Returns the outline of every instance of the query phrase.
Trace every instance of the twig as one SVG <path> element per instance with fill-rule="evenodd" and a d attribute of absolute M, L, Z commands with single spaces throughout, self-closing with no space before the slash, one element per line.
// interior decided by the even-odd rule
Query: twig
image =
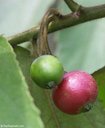
<path fill-rule="evenodd" d="M 64 0 L 65 2 L 71 10 L 71 11 L 75 12 L 79 10 L 81 6 L 77 3 L 72 0 Z"/>
<path fill-rule="evenodd" d="M 80 16 L 73 15 L 75 14 L 73 13 L 69 14 L 65 16 L 63 16 L 54 22 L 50 25 L 48 31 L 49 33 L 59 30 L 69 27 L 73 26 L 89 21 L 105 17 L 105 4 L 102 4 L 104 5 L 100 5 L 91 7 L 82 7 L 82 11 L 80 15 Z M 26 31 L 12 36 L 7 38 L 9 42 L 13 45 L 15 45 L 31 40 L 33 36 L 34 36 L 36 39 L 39 31 L 39 26 L 36 27 L 34 27 Z"/>

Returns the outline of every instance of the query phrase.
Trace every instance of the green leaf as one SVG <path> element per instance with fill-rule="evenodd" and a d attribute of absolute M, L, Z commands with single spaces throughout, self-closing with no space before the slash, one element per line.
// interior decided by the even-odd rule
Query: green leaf
<path fill-rule="evenodd" d="M 98 85 L 99 93 L 98 98 L 99 96 L 99 98 L 102 102 L 105 108 L 105 67 L 101 68 L 101 69 L 97 71 L 92 74 L 93 76 L 96 80 Z"/>
<path fill-rule="evenodd" d="M 43 126 L 42 122 L 40 118 L 40 113 L 38 109 L 34 106 L 32 98 L 30 94 L 24 77 L 22 73 L 16 60 L 16 58 L 12 48 L 9 44 L 7 40 L 3 37 L 0 36 L 0 125 L 1 125 L 0 127 L 16 127 L 16 126 L 19 128 L 19 127 L 30 128 L 43 128 Z"/>
<path fill-rule="evenodd" d="M 101 19 L 92 21 L 77 25 L 78 26 L 71 27 L 67 29 L 57 32 L 57 44 L 56 53 L 57 55 L 61 60 L 65 68 L 65 70 L 69 71 L 74 70 L 84 70 L 90 73 L 94 72 L 95 71 L 105 65 L 105 28 L 105 18 Z M 93 6 L 97 4 L 100 4 L 105 3 L 105 0 L 95 1 L 97 0 L 92 1 L 86 0 L 78 0 L 78 3 L 82 4 L 86 6 Z M 63 10 L 63 12 L 69 13 L 69 10 L 67 6 L 62 1 L 62 6 L 60 3 L 59 6 L 60 10 Z"/>
<path fill-rule="evenodd" d="M 41 115 L 42 119 L 44 122 L 45 128 L 104 128 L 105 126 L 105 112 L 102 107 L 99 101 L 96 102 L 92 110 L 86 113 L 85 113 L 78 115 L 73 116 L 62 113 L 61 111 L 57 109 L 53 103 L 51 96 L 51 92 L 50 90 L 46 90 L 39 87 L 31 80 L 30 75 L 30 66 L 32 62 L 34 59 L 35 58 L 30 55 L 30 52 L 23 48 L 19 47 L 18 46 L 15 50 L 17 57 L 20 63 L 20 65 L 24 74 L 28 84 L 32 95 L 34 99 L 35 103 L 41 111 Z"/>

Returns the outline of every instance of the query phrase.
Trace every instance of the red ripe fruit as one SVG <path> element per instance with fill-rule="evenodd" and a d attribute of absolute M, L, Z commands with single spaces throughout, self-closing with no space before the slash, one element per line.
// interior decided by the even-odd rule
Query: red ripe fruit
<path fill-rule="evenodd" d="M 96 99 L 98 93 L 97 84 L 95 80 L 92 76 L 85 72 L 81 71 L 73 71 L 71 72 L 65 73 L 65 74 L 62 81 L 58 86 L 54 88 L 52 95 L 53 100 L 55 104 L 59 109 L 65 113 L 70 114 L 80 114 L 78 113 L 89 111 L 91 108 Z"/>

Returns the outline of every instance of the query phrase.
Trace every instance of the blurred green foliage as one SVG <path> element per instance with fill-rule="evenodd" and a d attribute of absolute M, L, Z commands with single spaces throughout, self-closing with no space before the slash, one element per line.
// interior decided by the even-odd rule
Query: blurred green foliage
<path fill-rule="evenodd" d="M 57 46 L 56 53 L 59 57 L 64 65 L 66 71 L 81 69 L 79 70 L 84 70 L 90 73 L 91 73 L 105 65 L 105 35 L 104 37 L 105 29 L 105 24 L 104 26 L 105 18 L 101 19 L 85 23 L 74 27 L 68 28 L 64 30 L 57 32 L 56 35 Z M 90 2 L 87 0 L 84 1 L 82 0 L 79 2 L 84 5 L 85 3 L 88 5 L 95 5 L 98 3 L 104 3 L 104 0 L 100 0 L 100 2 L 96 1 L 95 3 L 95 0 Z M 67 6 L 62 2 L 59 5 L 59 9 L 64 12 L 69 14 L 69 10 Z"/>

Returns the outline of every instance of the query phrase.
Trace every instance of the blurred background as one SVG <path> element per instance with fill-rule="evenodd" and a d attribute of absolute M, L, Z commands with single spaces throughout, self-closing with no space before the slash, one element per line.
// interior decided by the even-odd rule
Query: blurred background
<path fill-rule="evenodd" d="M 54 52 L 60 59 L 64 65 L 65 70 L 70 71 L 79 69 L 84 70 L 90 73 L 91 73 L 104 66 L 105 64 L 105 35 L 105 18 L 89 22 L 69 28 L 54 33 L 49 35 L 49 41 L 51 48 Z M 7 36 L 13 35 L 20 32 L 24 31 L 30 28 L 39 24 L 43 15 L 44 15 L 48 8 L 53 7 L 59 8 L 60 12 L 64 14 L 66 14 L 70 12 L 70 11 L 67 6 L 64 2 L 63 0 L 45 0 L 47 1 L 41 0 L 0 0 L 0 34 Z M 75 1 L 85 6 L 92 6 L 105 3 L 105 0 L 99 0 L 101 1 L 93 0 L 77 0 Z"/>
<path fill-rule="evenodd" d="M 105 66 L 105 18 L 97 20 L 96 20 L 82 24 L 72 27 L 50 34 L 49 35 L 49 42 L 51 49 L 54 53 L 55 55 L 59 57 L 63 64 L 66 71 L 77 70 L 84 70 L 90 73 L 94 72 L 95 71 L 104 66 Z M 49 109 L 49 106 L 52 105 L 51 107 L 54 108 L 52 104 L 48 105 L 51 101 L 48 94 L 48 96 L 47 96 L 44 91 L 36 86 L 34 86 L 34 82 L 30 81 L 28 72 L 27 67 L 29 68 L 29 64 L 31 60 L 30 56 L 28 56 L 27 60 L 23 58 L 27 56 L 24 54 L 23 55 L 21 59 L 21 53 L 27 53 L 20 50 L 21 51 L 17 52 L 17 56 L 20 58 L 20 62 L 21 66 L 24 70 L 22 71 L 26 73 L 26 80 L 29 81 L 30 88 L 33 98 L 35 99 L 35 103 L 41 111 L 41 116 L 45 124 L 46 128 L 101 128 L 105 128 L 105 108 L 103 108 L 102 104 L 97 100 L 93 110 L 87 113 L 79 114 L 81 115 L 73 116 L 67 115 L 61 112 L 56 109 L 55 108 L 53 112 Z M 65 5 L 64 0 L 0 0 L 0 34 L 2 34 L 7 37 L 13 35 L 31 28 L 32 27 L 36 26 L 41 23 L 40 22 L 43 16 L 48 9 L 48 8 L 53 7 L 58 8 L 61 13 L 65 14 L 70 13 L 70 11 L 66 4 Z M 100 4 L 105 4 L 105 0 L 74 0 L 77 2 L 85 6 L 94 6 Z M 53 120 L 52 116 L 54 111 L 58 119 L 58 123 L 60 126 L 57 125 L 56 118 Z M 23 122 L 26 124 L 31 121 L 32 118 L 28 119 L 27 118 L 27 122 Z M 22 112 L 22 117 L 19 119 L 24 118 L 23 113 Z M 103 86 L 101 90 L 101 91 L 104 90 L 104 86 L 102 85 Z M 105 97 L 103 92 L 102 91 L 103 97 Z M 11 106 L 9 110 L 12 110 Z M 2 104 L 3 108 L 5 107 Z M 24 45 L 25 47 L 28 45 Z M 22 110 L 24 109 L 23 107 Z"/>

